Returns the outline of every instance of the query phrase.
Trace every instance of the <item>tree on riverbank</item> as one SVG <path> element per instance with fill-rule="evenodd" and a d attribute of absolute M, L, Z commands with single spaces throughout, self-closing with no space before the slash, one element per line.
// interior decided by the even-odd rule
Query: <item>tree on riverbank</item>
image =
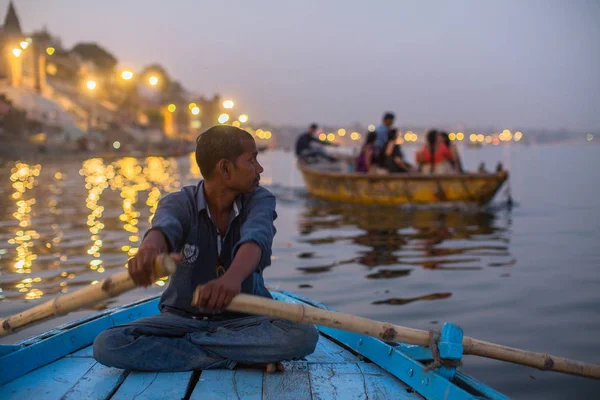
<path fill-rule="evenodd" d="M 100 73 L 109 74 L 113 72 L 118 62 L 118 60 L 109 52 L 102 47 L 95 43 L 77 43 L 71 51 L 72 52 L 79 55 L 83 60 L 93 62 Z"/>

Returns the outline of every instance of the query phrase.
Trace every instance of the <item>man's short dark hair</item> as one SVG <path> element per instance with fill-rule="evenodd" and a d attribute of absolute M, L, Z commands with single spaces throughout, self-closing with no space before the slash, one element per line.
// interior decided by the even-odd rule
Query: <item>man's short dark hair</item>
<path fill-rule="evenodd" d="M 391 119 L 395 119 L 395 117 L 394 113 L 390 112 L 386 112 L 383 117 L 383 120 Z"/>
<path fill-rule="evenodd" d="M 234 126 L 222 125 L 218 125 L 212 127 L 197 137 L 195 155 L 196 161 L 202 175 L 206 178 L 210 176 L 218 163 L 222 159 L 226 159 L 235 162 L 238 157 L 243 153 L 244 149 L 243 145 L 246 140 L 253 140 L 252 135 L 245 131 Z"/>
<path fill-rule="evenodd" d="M 317 129 L 318 127 L 319 126 L 315 123 L 313 123 L 310 125 L 310 129 Z"/>

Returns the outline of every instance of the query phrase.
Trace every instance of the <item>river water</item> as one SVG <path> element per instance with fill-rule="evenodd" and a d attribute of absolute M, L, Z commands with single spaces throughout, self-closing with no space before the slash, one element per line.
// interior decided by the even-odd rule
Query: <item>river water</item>
<path fill-rule="evenodd" d="M 467 336 L 520 348 L 600 364 L 600 223 L 599 146 L 587 144 L 503 147 L 462 150 L 466 168 L 474 169 L 483 160 L 491 169 L 500 160 L 511 170 L 510 189 L 517 205 L 510 211 L 503 206 L 508 188 L 504 187 L 487 209 L 368 207 L 318 201 L 307 195 L 291 154 L 280 151 L 261 153 L 260 160 L 266 169 L 261 183 L 276 194 L 278 215 L 272 265 L 265 273 L 269 285 L 291 290 L 324 303 L 338 310 L 419 329 L 438 329 L 446 320 L 460 325 Z M 10 163 L 0 168 L 0 317 L 16 313 L 55 296 L 87 286 L 123 269 L 128 257 L 134 254 L 160 196 L 201 178 L 192 156 L 176 158 L 125 158 L 108 161 L 97 159 L 36 164 Z M 468 356 L 464 360 L 464 371 L 511 397 L 531 399 L 598 398 L 600 382 Z M 47 321 L 0 339 L 0 343 L 11 343 L 104 308 L 162 292 L 165 281 L 148 289 L 132 291 L 104 304 Z"/>

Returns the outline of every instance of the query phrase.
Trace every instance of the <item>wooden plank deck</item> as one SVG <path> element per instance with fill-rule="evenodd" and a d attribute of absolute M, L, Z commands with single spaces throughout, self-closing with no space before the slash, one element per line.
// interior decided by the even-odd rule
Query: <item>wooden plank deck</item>
<path fill-rule="evenodd" d="M 61 400 L 76 400 L 80 399 L 99 400 L 103 400 L 109 398 L 114 392 L 123 382 L 128 375 L 128 371 L 107 367 L 97 362 L 91 369 L 87 371 L 85 375 L 79 379 L 77 383 L 69 390 Z"/>
<path fill-rule="evenodd" d="M 225 400 L 236 399 L 261 400 L 263 389 L 263 372 L 256 370 L 207 370 L 202 372 L 199 380 L 190 398 L 193 400 Z"/>
<path fill-rule="evenodd" d="M 409 400 L 422 398 L 405 385 L 374 364 L 361 362 L 357 363 L 314 364 L 310 366 L 312 399 L 317 400 L 342 399 L 370 400 L 377 399 L 386 399 Z"/>
<path fill-rule="evenodd" d="M 59 399 L 69 391 L 96 363 L 95 359 L 85 358 L 62 358 L 50 364 L 35 370 L 0 387 L 0 399 L 15 399 L 19 400 L 28 399 Z"/>
<path fill-rule="evenodd" d="M 170 398 L 199 400 L 203 399 L 300 400 L 345 398 L 352 399 L 415 399 L 422 398 L 397 379 L 376 365 L 364 360 L 321 334 L 316 351 L 304 360 L 285 362 L 286 372 L 268 374 L 258 370 L 211 370 L 192 372 L 163 373 L 133 372 L 103 366 L 93 359 L 92 346 L 88 346 L 27 374 L 0 387 L 0 399 L 11 399 L 36 398 L 70 400 L 79 399 L 146 400 Z"/>
<path fill-rule="evenodd" d="M 180 399 L 185 397 L 187 387 L 193 372 L 190 371 L 186 372 L 165 372 L 161 373 L 151 372 L 131 372 L 123 383 L 117 390 L 111 399 L 116 400 L 132 400 L 130 399 L 143 400 Z"/>
<path fill-rule="evenodd" d="M 285 373 L 264 373 L 263 386 L 263 400 L 308 400 L 312 399 L 310 388 L 310 380 L 308 368 L 308 364 L 304 361 L 290 362 L 283 363 L 286 369 Z"/>

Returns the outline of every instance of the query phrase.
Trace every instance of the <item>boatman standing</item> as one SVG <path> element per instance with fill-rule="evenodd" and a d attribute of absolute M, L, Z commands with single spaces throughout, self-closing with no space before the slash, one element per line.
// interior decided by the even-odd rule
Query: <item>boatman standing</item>
<path fill-rule="evenodd" d="M 144 287 L 152 284 L 153 261 L 158 254 L 169 253 L 179 264 L 159 302 L 160 314 L 108 329 L 100 334 L 94 342 L 94 358 L 106 366 L 143 371 L 183 371 L 201 369 L 245 367 L 265 368 L 268 372 L 284 369 L 280 361 L 300 358 L 313 352 L 318 339 L 318 332 L 314 326 L 265 317 L 223 311 L 236 294 L 245 293 L 272 298 L 263 281 L 263 271 L 270 263 L 272 242 L 276 231 L 273 223 L 276 218 L 275 197 L 267 190 L 259 186 L 260 174 L 264 171 L 257 159 L 257 149 L 253 137 L 243 130 L 230 126 L 215 126 L 197 138 L 196 160 L 204 179 L 197 184 L 167 195 L 159 203 L 150 229 L 146 234 L 136 255 L 128 263 L 129 274 L 136 284 Z M 192 306 L 193 292 L 198 285 L 204 285 L 199 308 Z"/>

